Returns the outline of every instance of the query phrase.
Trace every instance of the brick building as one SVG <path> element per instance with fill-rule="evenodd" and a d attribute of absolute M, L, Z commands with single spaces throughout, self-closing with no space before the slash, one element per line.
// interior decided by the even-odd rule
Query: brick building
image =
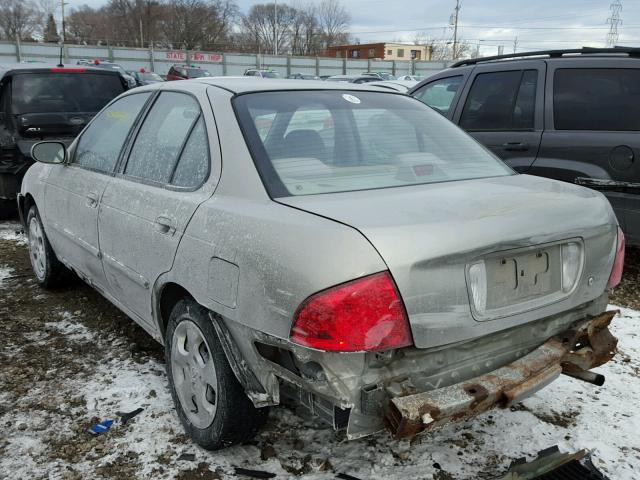
<path fill-rule="evenodd" d="M 428 45 L 419 45 L 381 42 L 379 43 L 358 44 L 334 46 L 328 48 L 324 55 L 328 57 L 359 59 L 407 60 L 431 60 L 432 47 Z"/>

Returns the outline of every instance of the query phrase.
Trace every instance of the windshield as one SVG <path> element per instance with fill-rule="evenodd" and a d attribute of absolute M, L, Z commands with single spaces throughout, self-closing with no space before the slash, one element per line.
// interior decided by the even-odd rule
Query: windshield
<path fill-rule="evenodd" d="M 313 91 L 262 92 L 238 96 L 233 103 L 258 169 L 272 197 L 340 192 L 509 175 L 512 171 L 456 126 L 417 100 L 399 94 L 356 91 L 325 90 Z"/>
<path fill-rule="evenodd" d="M 209 72 L 205 70 L 197 68 L 188 68 L 187 71 L 187 76 L 190 78 L 198 78 L 202 77 L 211 76 Z"/>
<path fill-rule="evenodd" d="M 150 72 L 145 72 L 147 73 L 141 73 L 139 74 L 141 78 L 145 81 L 150 81 L 161 82 L 164 80 L 158 74 Z"/>
<path fill-rule="evenodd" d="M 12 81 L 12 113 L 17 114 L 57 112 L 97 112 L 112 99 L 125 90 L 118 75 L 95 73 L 25 73 L 14 75 Z"/>

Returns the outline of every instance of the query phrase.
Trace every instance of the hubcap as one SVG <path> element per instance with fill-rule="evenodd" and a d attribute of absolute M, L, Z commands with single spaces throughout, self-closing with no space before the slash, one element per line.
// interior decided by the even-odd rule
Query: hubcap
<path fill-rule="evenodd" d="M 43 232 L 39 222 L 36 217 L 32 217 L 29 224 L 28 237 L 30 257 L 33 270 L 37 277 L 42 280 L 45 277 L 46 267 L 45 249 Z"/>
<path fill-rule="evenodd" d="M 196 427 L 202 429 L 207 427 L 213 422 L 217 407 L 217 376 L 210 349 L 200 328 L 193 322 L 189 320 L 183 320 L 177 326 L 172 339 L 171 360 L 172 373 L 174 384 L 182 409 L 191 423 Z"/>

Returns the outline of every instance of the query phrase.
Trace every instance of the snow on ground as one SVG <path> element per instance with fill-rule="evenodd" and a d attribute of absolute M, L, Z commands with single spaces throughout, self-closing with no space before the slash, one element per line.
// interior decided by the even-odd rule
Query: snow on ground
<path fill-rule="evenodd" d="M 23 228 L 21 224 L 17 222 L 2 222 L 0 225 L 0 239 L 5 240 L 13 241 L 20 245 L 26 245 L 27 242 L 26 237 L 22 232 Z"/>
<path fill-rule="evenodd" d="M 218 452 L 208 452 L 197 447 L 186 439 L 174 411 L 162 364 L 155 360 L 137 361 L 115 355 L 112 360 L 97 366 L 86 379 L 66 386 L 85 399 L 87 414 L 80 421 L 90 427 L 89 417 L 115 419 L 117 411 L 130 411 L 141 406 L 145 410 L 126 426 L 116 423 L 104 437 L 111 443 L 108 452 L 95 447 L 82 462 L 70 465 L 63 460 L 47 458 L 48 445 L 40 430 L 45 419 L 16 417 L 11 420 L 20 433 L 10 438 L 0 461 L 0 472 L 11 472 L 11 478 L 61 478 L 70 467 L 84 478 L 93 477 L 97 468 L 117 464 L 124 455 L 136 460 L 132 478 L 170 479 L 195 468 L 216 471 L 220 478 L 235 478 L 233 467 L 251 468 L 275 473 L 279 479 L 292 478 L 298 468 L 308 480 L 332 479 L 339 471 L 363 479 L 396 479 L 431 478 L 440 468 L 456 479 L 492 478 L 505 471 L 512 459 L 523 457 L 533 458 L 539 450 L 558 444 L 561 450 L 571 452 L 584 448 L 592 450 L 595 464 L 614 480 L 637 480 L 640 464 L 640 312 L 621 308 L 621 315 L 614 320 L 612 330 L 620 340 L 619 352 L 614 361 L 596 370 L 606 376 L 605 386 L 597 387 L 564 376 L 514 409 L 488 412 L 469 422 L 450 426 L 412 442 L 392 440 L 385 434 L 350 442 L 342 440 L 315 420 L 297 416 L 287 408 L 275 408 L 266 427 L 253 444 L 235 447 Z M 62 313 L 47 325 L 78 343 L 112 342 L 114 351 L 126 347 L 120 340 L 104 338 L 74 320 L 74 314 Z M 54 427 L 65 435 L 84 435 L 65 423 Z M 195 453 L 195 461 L 178 461 L 181 453 Z M 46 349 L 47 338 L 32 337 L 33 343 Z M 59 406 L 74 411 L 72 404 Z"/>
<path fill-rule="evenodd" d="M 13 268 L 0 265 L 0 288 L 2 288 L 5 280 L 6 279 L 10 277 L 13 271 Z"/>

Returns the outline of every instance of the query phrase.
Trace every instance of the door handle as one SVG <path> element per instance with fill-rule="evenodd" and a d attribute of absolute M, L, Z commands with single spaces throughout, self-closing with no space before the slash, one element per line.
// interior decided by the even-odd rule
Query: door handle
<path fill-rule="evenodd" d="M 87 207 L 91 208 L 95 208 L 97 207 L 99 198 L 97 193 L 95 192 L 91 192 L 86 195 L 86 203 Z"/>
<path fill-rule="evenodd" d="M 524 142 L 507 142 L 502 145 L 506 151 L 527 151 L 529 148 L 529 144 Z"/>
<path fill-rule="evenodd" d="M 156 229 L 159 233 L 171 235 L 174 235 L 176 228 L 175 220 L 169 217 L 160 215 L 156 218 L 155 223 Z"/>

